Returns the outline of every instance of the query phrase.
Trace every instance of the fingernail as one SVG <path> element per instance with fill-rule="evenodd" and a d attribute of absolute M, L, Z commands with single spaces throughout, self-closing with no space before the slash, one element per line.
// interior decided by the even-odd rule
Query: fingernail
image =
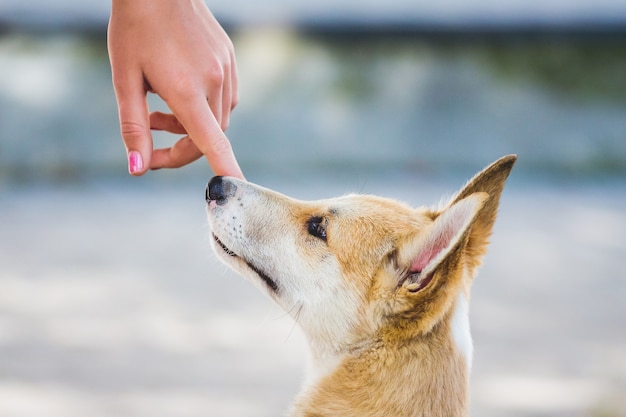
<path fill-rule="evenodd" d="M 130 151 L 128 154 L 128 158 L 129 170 L 130 174 L 134 174 L 142 170 L 143 168 L 143 161 L 140 153 L 136 151 Z"/>

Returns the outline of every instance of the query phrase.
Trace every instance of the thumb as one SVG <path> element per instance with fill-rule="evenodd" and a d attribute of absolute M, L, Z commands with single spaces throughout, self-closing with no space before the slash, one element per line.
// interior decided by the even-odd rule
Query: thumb
<path fill-rule="evenodd" d="M 121 135 L 127 151 L 129 174 L 137 176 L 142 175 L 148 170 L 153 147 L 152 137 L 150 129 L 149 112 L 145 91 L 143 87 L 143 79 L 135 86 L 115 86 L 116 95 L 118 104 Z"/>

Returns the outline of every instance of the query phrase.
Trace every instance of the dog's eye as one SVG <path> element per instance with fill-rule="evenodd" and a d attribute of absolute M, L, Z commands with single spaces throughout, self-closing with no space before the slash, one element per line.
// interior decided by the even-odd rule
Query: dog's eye
<path fill-rule="evenodd" d="M 327 240 L 326 230 L 327 220 L 321 217 L 313 217 L 307 222 L 307 227 L 308 233 L 312 235 L 325 241 Z"/>

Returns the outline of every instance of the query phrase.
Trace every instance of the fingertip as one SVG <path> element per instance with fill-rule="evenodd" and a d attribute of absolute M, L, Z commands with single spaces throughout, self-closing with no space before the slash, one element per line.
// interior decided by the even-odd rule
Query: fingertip
<path fill-rule="evenodd" d="M 225 161 L 221 161 L 215 162 L 211 164 L 212 161 L 207 156 L 207 160 L 209 164 L 213 169 L 215 175 L 228 176 L 240 179 L 246 181 L 246 179 L 237 161 L 233 158 L 227 162 Z"/>
<path fill-rule="evenodd" d="M 137 151 L 128 151 L 128 169 L 130 174 L 134 176 L 140 176 L 146 172 L 146 164 L 144 163 L 144 159 L 141 154 Z"/>
<path fill-rule="evenodd" d="M 236 168 L 233 177 L 246 181 L 246 179 L 241 169 L 237 163 Z"/>

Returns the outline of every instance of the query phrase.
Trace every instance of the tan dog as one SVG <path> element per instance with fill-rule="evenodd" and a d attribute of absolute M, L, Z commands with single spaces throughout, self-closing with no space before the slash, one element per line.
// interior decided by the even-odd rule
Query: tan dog
<path fill-rule="evenodd" d="M 214 249 L 225 263 L 255 283 L 295 318 L 307 337 L 311 353 L 311 364 L 306 381 L 290 412 L 293 417 L 462 417 L 468 414 L 468 381 L 472 357 L 472 346 L 468 316 L 470 285 L 485 252 L 495 219 L 502 189 L 517 157 L 507 155 L 478 174 L 443 209 L 412 208 L 393 200 L 362 194 L 310 202 L 298 201 L 256 185 L 225 177 L 213 177 L 207 188 L 208 214 L 214 237 Z"/>

